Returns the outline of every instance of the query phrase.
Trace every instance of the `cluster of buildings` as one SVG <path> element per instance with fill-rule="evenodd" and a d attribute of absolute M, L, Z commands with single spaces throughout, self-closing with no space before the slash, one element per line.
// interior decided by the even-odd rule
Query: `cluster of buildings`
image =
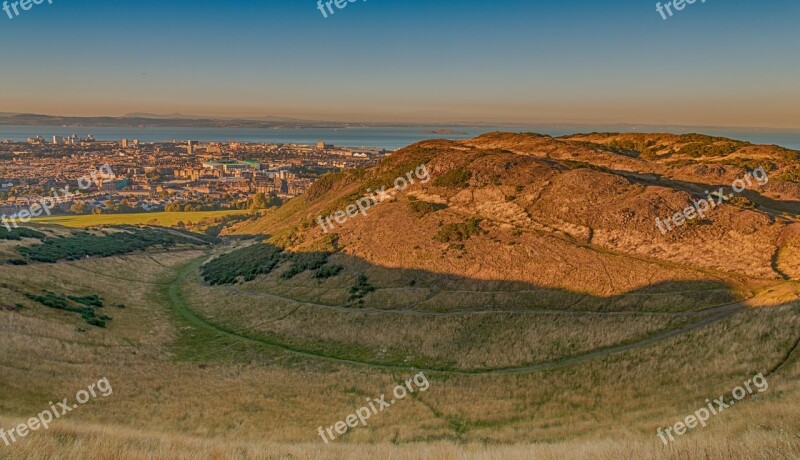
<path fill-rule="evenodd" d="M 321 142 L 316 145 L 265 143 L 175 141 L 147 143 L 137 140 L 97 141 L 91 134 L 84 138 L 74 136 L 54 136 L 51 143 L 38 136 L 23 142 L 0 142 L 0 214 L 12 215 L 56 190 L 66 187 L 76 188 L 78 179 L 103 164 L 109 164 L 116 178 L 96 183 L 79 196 L 60 205 L 59 212 L 145 212 L 162 210 L 174 204 L 193 209 L 224 209 L 237 207 L 259 193 L 285 200 L 303 194 L 314 181 L 323 174 L 340 170 L 374 165 L 389 153 L 380 149 L 353 149 L 338 147 Z"/>

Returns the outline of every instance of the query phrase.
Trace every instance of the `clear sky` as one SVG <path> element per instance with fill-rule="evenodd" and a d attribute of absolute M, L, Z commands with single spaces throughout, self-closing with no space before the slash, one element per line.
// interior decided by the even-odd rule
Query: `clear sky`
<path fill-rule="evenodd" d="M 664 21 L 651 0 L 376 0 L 358 1 L 324 19 L 315 0 L 83 0 L 46 0 L 11 20 L 0 10 L 0 112 L 28 112 L 67 115 L 120 115 L 133 112 L 201 114 L 227 116 L 272 116 L 355 121 L 616 122 L 667 124 L 800 128 L 800 3 L 795 0 L 698 0 Z"/>

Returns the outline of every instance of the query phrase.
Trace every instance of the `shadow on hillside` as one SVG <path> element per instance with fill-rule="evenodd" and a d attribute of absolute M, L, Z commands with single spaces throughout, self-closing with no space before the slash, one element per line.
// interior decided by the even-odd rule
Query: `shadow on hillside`
<path fill-rule="evenodd" d="M 780 213 L 787 212 L 795 214 L 800 213 L 800 201 L 796 200 L 776 200 L 765 196 L 758 192 L 748 189 L 739 194 L 735 194 L 732 189 L 731 184 L 719 184 L 709 185 L 667 178 L 657 174 L 651 173 L 646 174 L 634 173 L 618 170 L 611 170 L 613 173 L 618 174 L 636 183 L 643 185 L 651 185 L 665 187 L 678 191 L 683 191 L 691 194 L 696 198 L 706 198 L 706 191 L 714 193 L 723 187 L 725 195 L 741 195 L 760 206 L 764 210 Z"/>
<path fill-rule="evenodd" d="M 696 311 L 737 301 L 748 295 L 743 289 L 728 282 L 710 277 L 706 280 L 661 282 L 627 292 L 605 296 L 517 281 L 483 280 L 416 269 L 402 269 L 381 267 L 348 254 L 321 252 L 289 253 L 269 244 L 259 243 L 211 258 L 201 269 L 202 278 L 210 285 L 240 284 L 250 289 L 263 289 L 266 283 L 279 291 L 283 288 L 293 289 L 292 300 L 324 306 L 385 311 L 397 310 L 438 313 L 480 311 L 566 310 L 592 312 L 664 312 Z M 319 299 L 321 291 L 326 291 L 324 302 Z"/>

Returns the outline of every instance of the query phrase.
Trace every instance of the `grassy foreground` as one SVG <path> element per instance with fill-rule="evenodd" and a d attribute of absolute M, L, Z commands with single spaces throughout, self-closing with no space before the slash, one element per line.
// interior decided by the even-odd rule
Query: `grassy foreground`
<path fill-rule="evenodd" d="M 798 387 L 797 353 L 792 352 L 800 323 L 800 304 L 793 302 L 744 310 L 723 321 L 650 345 L 556 369 L 518 374 L 463 375 L 429 372 L 430 389 L 396 405 L 327 446 L 317 435 L 317 426 L 329 426 L 415 371 L 344 363 L 288 352 L 265 343 L 280 339 L 295 348 L 314 351 L 315 340 L 345 343 L 351 321 L 361 321 L 360 338 L 369 345 L 388 333 L 381 323 L 419 327 L 394 313 L 342 311 L 278 300 L 277 293 L 302 297 L 315 285 L 300 277 L 291 281 L 306 286 L 289 292 L 270 283 L 215 288 L 231 294 L 223 302 L 199 282 L 194 264 L 210 255 L 199 251 L 171 251 L 60 263 L 0 267 L 4 304 L 24 304 L 22 311 L 0 311 L 0 426 L 8 429 L 99 378 L 107 376 L 115 392 L 110 397 L 94 399 L 54 423 L 48 431 L 37 431 L 11 446 L 0 445 L 0 458 L 119 458 L 123 459 L 212 458 L 445 458 L 544 458 L 696 458 L 699 450 L 709 459 L 798 458 L 800 426 L 795 416 Z M 768 373 L 769 391 L 713 418 L 706 428 L 693 431 L 665 447 L 655 434 L 656 428 L 670 425 L 704 404 L 704 399 L 724 394 L 756 372 Z M 79 318 L 33 303 L 22 294 L 55 288 L 64 295 L 101 295 L 108 305 L 126 304 L 107 311 L 113 318 L 105 329 L 85 327 Z M 453 329 L 476 329 L 468 314 L 459 324 L 427 318 L 434 337 Z M 426 343 L 427 334 L 419 337 L 394 337 L 435 359 L 437 343 Z M 565 322 L 560 332 L 567 337 L 576 329 L 585 333 L 604 327 L 599 314 L 593 323 Z M 505 353 L 520 347 L 522 336 L 508 319 Z M 542 346 L 564 340 L 531 321 Z M 621 329 L 642 328 L 635 320 L 612 312 Z M 245 324 L 234 322 L 248 308 L 260 312 L 260 318 Z M 176 295 L 202 322 L 176 311 Z M 314 329 L 319 322 L 337 323 L 324 336 Z M 481 366 L 495 365 L 472 351 L 469 355 Z M 472 350 L 471 342 L 464 341 L 459 351 Z M 213 322 L 237 333 L 209 327 Z M 269 295 L 273 302 L 253 302 Z M 249 297 L 249 289 L 264 290 Z"/>
<path fill-rule="evenodd" d="M 101 225 L 129 225 L 152 224 L 169 227 L 175 225 L 179 222 L 190 223 L 197 223 L 206 218 L 217 218 L 232 215 L 239 215 L 248 214 L 249 210 L 224 210 L 222 211 L 180 212 L 168 212 L 121 214 L 81 215 L 55 216 L 33 219 L 32 222 L 39 223 L 54 224 L 77 228 Z"/>

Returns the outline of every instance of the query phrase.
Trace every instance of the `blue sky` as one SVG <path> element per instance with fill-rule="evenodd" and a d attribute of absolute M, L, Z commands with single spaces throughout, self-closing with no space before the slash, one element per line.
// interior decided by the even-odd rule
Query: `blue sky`
<path fill-rule="evenodd" d="M 183 113 L 235 116 L 278 116 L 359 121 L 613 122 L 786 127 L 800 128 L 800 26 L 800 3 L 793 1 L 698 0 L 664 22 L 650 0 L 578 1 L 358 0 L 325 20 L 313 0 L 210 1 L 206 0 L 52 0 L 10 19 L 0 10 L 0 112 L 30 112 L 73 115 L 119 115 L 130 112 Z"/>

